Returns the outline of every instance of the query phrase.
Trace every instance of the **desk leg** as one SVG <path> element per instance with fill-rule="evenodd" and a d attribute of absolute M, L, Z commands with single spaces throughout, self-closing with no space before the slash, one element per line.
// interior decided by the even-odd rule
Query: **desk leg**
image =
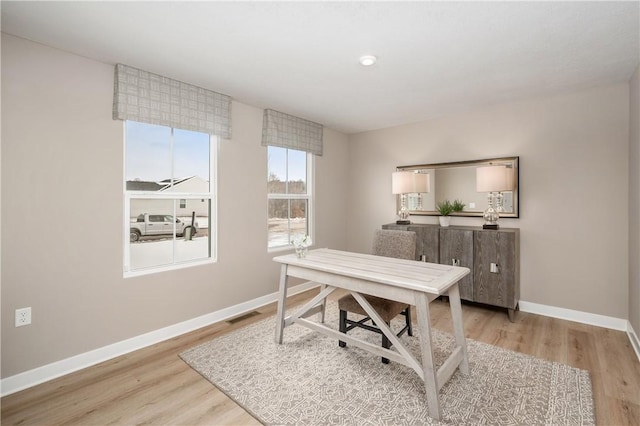
<path fill-rule="evenodd" d="M 462 352 L 463 358 L 459 366 L 460 370 L 464 375 L 469 374 L 468 354 L 467 350 L 463 324 L 461 304 L 458 285 L 457 283 L 449 289 L 448 293 L 454 331 L 457 346 L 462 348 Z"/>
<path fill-rule="evenodd" d="M 432 345 L 431 330 L 429 308 L 429 301 L 427 295 L 421 292 L 415 292 L 415 301 L 420 339 L 422 363 L 429 415 L 436 420 L 441 420 L 441 411 L 438 394 L 437 372 L 435 368 Z"/>
<path fill-rule="evenodd" d="M 284 317 L 286 309 L 287 287 L 287 282 L 288 278 L 287 273 L 287 264 L 282 264 L 281 268 L 281 272 L 279 286 L 278 300 L 276 320 L 276 327 L 275 340 L 276 344 L 282 344 L 283 340 L 283 334 L 285 319 Z"/>
<path fill-rule="evenodd" d="M 327 300 L 326 297 L 325 297 L 321 303 L 321 316 L 320 321 L 321 323 L 325 323 L 326 305 Z M 321 284 L 320 289 L 321 293 L 327 287 L 326 284 Z"/>

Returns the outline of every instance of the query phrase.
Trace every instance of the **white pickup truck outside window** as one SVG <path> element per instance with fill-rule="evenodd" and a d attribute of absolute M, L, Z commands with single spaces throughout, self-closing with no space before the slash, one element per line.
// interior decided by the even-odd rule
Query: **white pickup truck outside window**
<path fill-rule="evenodd" d="M 125 121 L 124 232 L 124 276 L 132 276 L 180 268 L 198 264 L 215 262 L 216 257 L 216 184 L 215 179 L 217 138 L 208 134 L 130 121 Z"/>

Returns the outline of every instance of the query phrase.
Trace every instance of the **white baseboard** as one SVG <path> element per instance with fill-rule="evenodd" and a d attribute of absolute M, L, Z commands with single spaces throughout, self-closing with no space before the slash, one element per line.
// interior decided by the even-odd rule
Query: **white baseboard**
<path fill-rule="evenodd" d="M 539 304 L 523 301 L 519 301 L 520 311 L 566 320 L 622 331 L 626 332 L 638 359 L 640 362 L 640 341 L 631 324 L 628 320 L 596 314 Z"/>
<path fill-rule="evenodd" d="M 519 302 L 520 311 L 532 313 L 555 318 L 572 321 L 590 325 L 600 326 L 605 328 L 623 331 L 627 331 L 627 320 L 613 317 L 579 311 L 563 308 L 523 301 Z"/>
<path fill-rule="evenodd" d="M 192 319 L 84 353 L 2 379 L 0 383 L 0 395 L 5 396 L 88 367 L 192 331 L 251 311 L 276 301 L 278 293 L 276 292 Z M 289 297 L 320 285 L 313 282 L 307 282 L 293 287 L 288 290 Z"/>
<path fill-rule="evenodd" d="M 627 331 L 627 333 L 639 361 L 640 361 L 640 341 L 637 334 L 636 334 L 634 329 L 630 322 L 628 322 Z"/>

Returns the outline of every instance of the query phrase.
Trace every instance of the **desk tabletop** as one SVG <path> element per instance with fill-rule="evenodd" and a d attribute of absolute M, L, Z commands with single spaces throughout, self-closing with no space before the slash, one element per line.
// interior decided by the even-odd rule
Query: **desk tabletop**
<path fill-rule="evenodd" d="M 452 266 L 365 254 L 323 248 L 309 251 L 305 258 L 299 258 L 296 254 L 292 254 L 274 257 L 274 261 L 284 264 L 376 282 L 387 284 L 394 286 L 438 295 L 445 294 L 449 287 L 471 272 L 469 268 Z"/>

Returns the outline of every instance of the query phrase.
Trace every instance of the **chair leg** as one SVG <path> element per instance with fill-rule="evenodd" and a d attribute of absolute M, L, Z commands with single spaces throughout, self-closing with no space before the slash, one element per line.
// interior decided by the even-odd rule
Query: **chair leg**
<path fill-rule="evenodd" d="M 406 323 L 407 329 L 407 333 L 409 336 L 413 336 L 412 329 L 411 311 L 411 307 L 409 306 L 407 306 L 406 310 L 405 308 Z"/>
<path fill-rule="evenodd" d="M 387 336 L 383 333 L 382 336 L 382 347 L 386 349 L 388 349 L 392 346 L 391 345 L 390 341 Z M 382 356 L 382 363 L 387 364 L 389 364 L 390 360 Z M 387 326 L 391 326 L 389 322 L 386 322 Z"/>
<path fill-rule="evenodd" d="M 346 330 L 347 326 L 346 322 L 347 318 L 347 311 L 341 310 L 339 312 L 339 331 L 346 334 Z M 342 347 L 346 347 L 346 342 L 342 341 L 339 341 L 339 346 Z"/>

